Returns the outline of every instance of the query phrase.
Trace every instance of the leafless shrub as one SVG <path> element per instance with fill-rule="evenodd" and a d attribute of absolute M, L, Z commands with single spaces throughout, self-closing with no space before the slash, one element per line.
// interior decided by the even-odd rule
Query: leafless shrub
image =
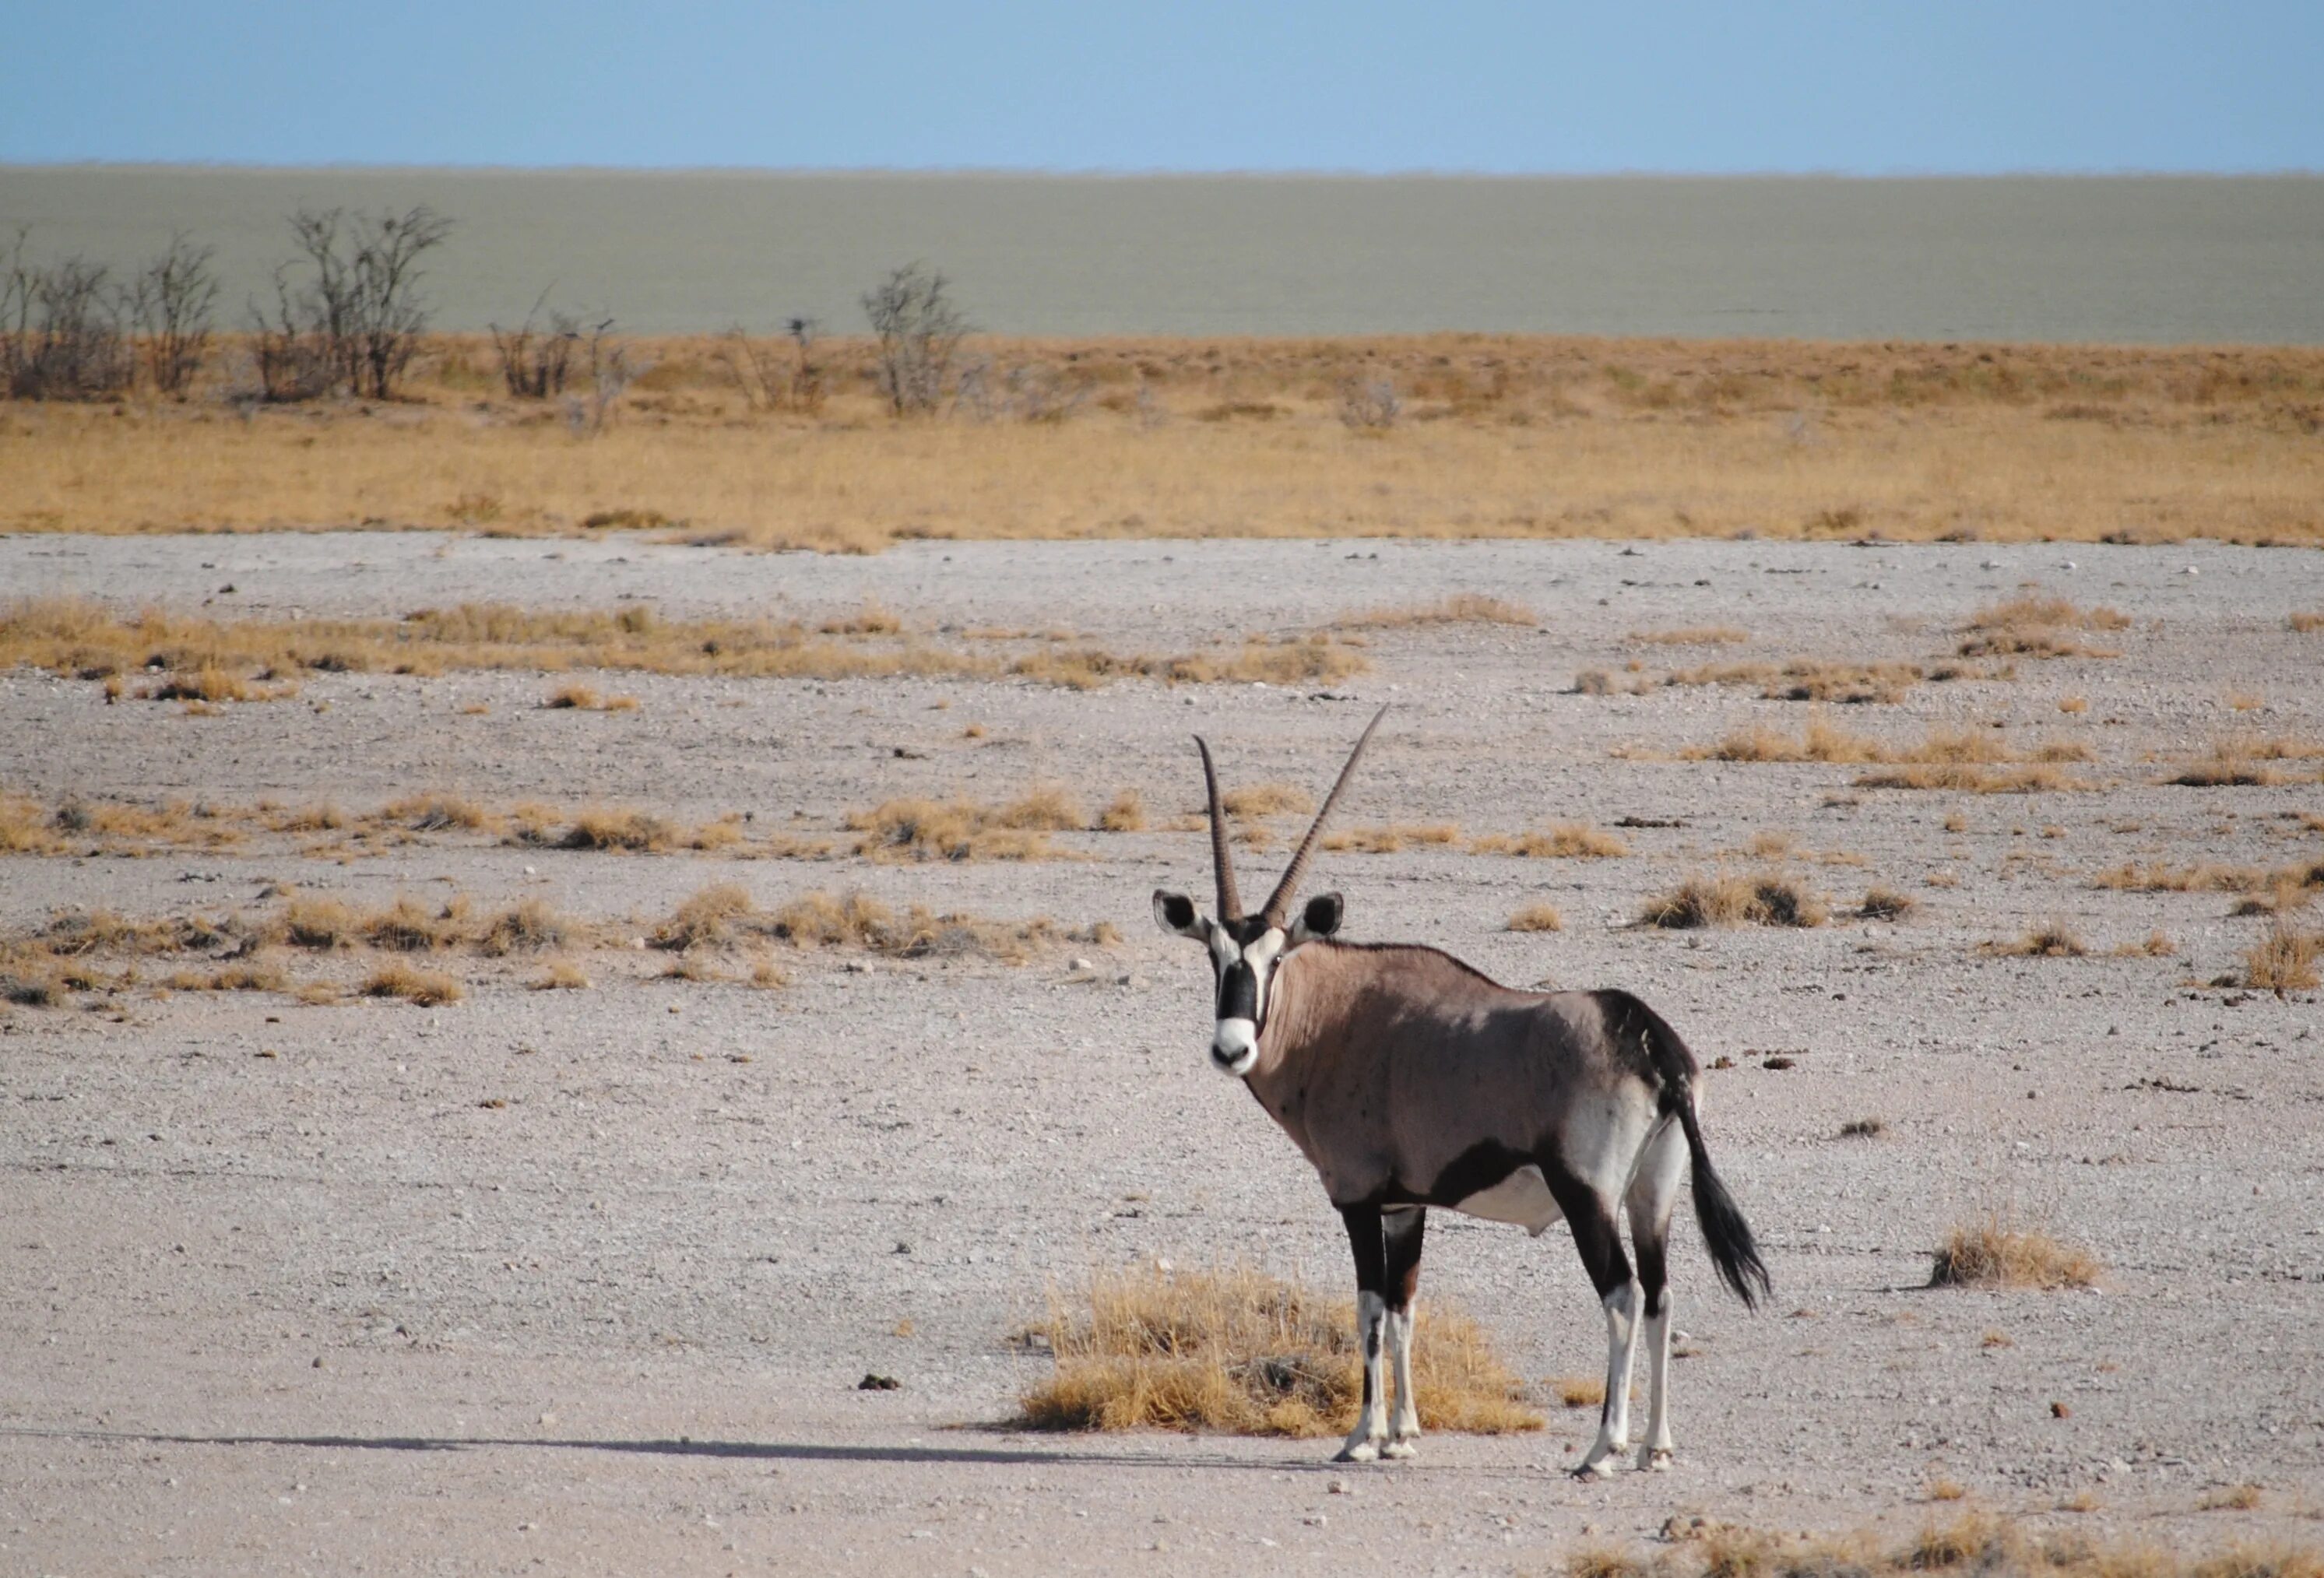
<path fill-rule="evenodd" d="M 954 360 L 972 328 L 948 295 L 948 280 L 915 263 L 894 270 L 880 285 L 862 296 L 862 304 L 876 339 L 877 382 L 881 394 L 896 417 L 934 413 L 940 406 L 950 383 Z"/>
<path fill-rule="evenodd" d="M 577 438 L 603 433 L 613 410 L 631 384 L 648 369 L 649 364 L 634 361 L 627 344 L 609 337 L 614 321 L 609 318 L 592 328 L 586 344 L 590 384 L 586 398 L 568 397 L 566 411 L 567 429 Z"/>
<path fill-rule="evenodd" d="M 400 214 L 386 210 L 375 215 L 301 208 L 290 218 L 294 240 L 313 274 L 295 297 L 283 291 L 286 318 L 318 337 L 328 353 L 336 380 L 361 397 L 392 400 L 428 325 L 427 309 L 419 292 L 421 258 L 448 237 L 453 222 L 422 204 Z"/>
<path fill-rule="evenodd" d="M 105 268 L 76 255 L 44 268 L 29 265 L 23 257 L 29 232 L 19 230 L 0 275 L 0 393 L 13 399 L 77 401 L 111 398 L 127 390 L 134 375 L 134 358 L 122 326 L 122 302 Z"/>
<path fill-rule="evenodd" d="M 512 399 L 542 400 L 564 394 L 571 371 L 574 355 L 581 340 L 582 325 L 576 316 L 559 310 L 550 310 L 546 328 L 536 330 L 536 322 L 548 302 L 549 291 L 544 290 L 518 329 L 503 330 L 496 323 L 489 326 L 503 383 Z"/>
<path fill-rule="evenodd" d="M 1873 1116 L 1848 1121 L 1842 1125 L 1839 1132 L 1840 1138 L 1876 1138 L 1885 1131 L 1885 1121 L 1877 1116 Z"/>
<path fill-rule="evenodd" d="M 142 339 L 148 378 L 157 392 L 169 396 L 181 395 L 205 360 L 212 331 L 212 316 L 219 289 L 212 264 L 214 248 L 194 245 L 187 235 L 174 234 L 167 249 L 145 266 L 133 281 L 127 299 L 128 314 Z"/>

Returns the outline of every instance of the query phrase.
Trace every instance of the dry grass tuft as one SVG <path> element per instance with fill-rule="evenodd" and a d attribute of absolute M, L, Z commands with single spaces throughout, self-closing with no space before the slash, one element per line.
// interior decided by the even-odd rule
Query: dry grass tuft
<path fill-rule="evenodd" d="M 387 962 L 368 974 L 361 987 L 363 996 L 399 999 L 417 1006 L 430 1007 L 458 1001 L 464 994 L 461 985 L 448 974 L 424 970 L 400 959 Z"/>
<path fill-rule="evenodd" d="M 1562 915 L 1554 906 L 1546 902 L 1537 902 L 1522 908 L 1511 915 L 1507 924 L 1508 930 L 1517 932 L 1554 932 L 1562 930 L 1563 926 Z"/>
<path fill-rule="evenodd" d="M 475 943 L 480 951 L 498 957 L 517 952 L 533 952 L 561 946 L 579 937 L 580 928 L 543 900 L 530 898 L 496 914 L 476 933 Z"/>
<path fill-rule="evenodd" d="M 1499 854 L 1532 858 L 1563 858 L 1584 859 L 1625 857 L 1630 853 L 1628 844 L 1616 834 L 1585 823 L 1557 823 L 1541 830 L 1533 830 L 1516 835 L 1490 835 L 1479 837 L 1471 845 L 1471 853 Z"/>
<path fill-rule="evenodd" d="M 670 952 L 682 952 L 699 947 L 726 947 L 737 941 L 739 925 L 758 912 L 747 890 L 738 884 L 722 883 L 706 886 L 679 904 L 672 916 L 657 927 L 648 938 L 652 946 Z"/>
<path fill-rule="evenodd" d="M 2030 928 L 2015 943 L 1987 945 L 1987 952 L 2007 955 L 2034 957 L 2081 957 L 2088 954 L 2088 946 L 2070 924 L 2061 918 L 2052 918 Z"/>
<path fill-rule="evenodd" d="M 2006 1213 L 1995 1209 L 1978 1221 L 1953 1227 L 1933 1256 L 1929 1286 L 2051 1289 L 2095 1286 L 2102 1269 L 2094 1254 L 2062 1243 L 2047 1233 L 2021 1227 Z"/>
<path fill-rule="evenodd" d="M 1548 1390 L 1555 1395 L 1562 1406 L 1571 1409 L 1599 1407 L 1605 1400 L 1605 1387 L 1602 1378 L 1593 1377 L 1553 1378 L 1545 1383 Z"/>
<path fill-rule="evenodd" d="M 1783 762 L 1811 761 L 1863 763 L 1884 761 L 1890 759 L 1877 742 L 1840 729 L 1820 715 L 1812 717 L 1796 741 L 1760 725 L 1731 733 L 1712 748 L 1691 748 L 1682 752 L 1683 759 L 1754 762 Z"/>
<path fill-rule="evenodd" d="M 2258 1485 L 2247 1482 L 2231 1486 L 2217 1487 L 2207 1490 L 2199 1497 L 2196 1505 L 2197 1510 L 2254 1510 L 2261 1505 L 2264 1492 Z"/>
<path fill-rule="evenodd" d="M 1668 929 L 1688 929 L 1751 924 L 1805 927 L 1820 927 L 1830 916 L 1824 901 L 1787 875 L 1776 872 L 1750 876 L 1723 873 L 1687 877 L 1678 887 L 1649 900 L 1639 915 L 1640 925 Z"/>
<path fill-rule="evenodd" d="M 2044 659 L 2072 657 L 2110 658 L 2119 656 L 2117 650 L 2091 647 L 2074 632 L 2124 630 L 2131 623 L 2127 616 L 2108 607 L 2082 608 L 2061 597 L 2024 596 L 1978 610 L 1969 622 L 1959 650 L 1961 656 L 2025 656 Z"/>
<path fill-rule="evenodd" d="M 1038 1330 L 1056 1355 L 1056 1373 L 1022 1395 L 1022 1422 L 1033 1427 L 1063 1430 L 1122 1430 L 1146 1427 L 1309 1437 L 1351 1429 L 1360 1400 L 1360 1367 L 1350 1302 L 1310 1292 L 1243 1265 L 1219 1272 L 1141 1268 L 1095 1274 L 1085 1313 L 1070 1313 L 1057 1303 Z M 1413 1346 L 1416 1398 L 1425 1429 L 1489 1433 L 1538 1429 L 1544 1419 L 1520 1401 L 1524 1384 L 1494 1354 L 1480 1327 L 1450 1306 L 1434 1302 L 1420 1309 Z"/>
<path fill-rule="evenodd" d="M 2324 958 L 2324 934 L 2295 928 L 2280 916 L 2273 924 L 2267 936 L 2247 952 L 2245 962 L 2245 983 L 2251 988 L 2280 992 L 2312 990 L 2319 985 L 2319 961 Z"/>
<path fill-rule="evenodd" d="M 544 964 L 540 974 L 529 983 L 531 989 L 538 991 L 566 990 L 588 990 L 591 983 L 587 976 L 576 964 L 567 959 L 551 959 Z"/>
<path fill-rule="evenodd" d="M 1732 626 L 1709 626 L 1683 628 L 1654 632 L 1631 632 L 1629 637 L 1631 641 L 1663 645 L 1717 645 L 1739 644 L 1749 641 L 1749 632 Z"/>
<path fill-rule="evenodd" d="M 1538 624 L 1537 615 L 1526 606 L 1480 593 L 1453 594 L 1432 603 L 1380 607 L 1340 616 L 1332 622 L 1332 628 L 1353 630 L 1396 628 L 1470 623 L 1492 623 L 1529 627 Z"/>
<path fill-rule="evenodd" d="M 1097 826 L 1101 831 L 1118 833 L 1132 833 L 1144 830 L 1147 826 L 1147 816 L 1140 795 L 1134 788 L 1120 791 L 1099 816 Z"/>
<path fill-rule="evenodd" d="M 1397 824 L 1357 826 L 1327 833 L 1321 844 L 1326 851 L 1375 854 L 1396 854 L 1408 845 L 1443 847 L 1458 844 L 1462 831 L 1455 824 Z"/>
<path fill-rule="evenodd" d="M 1858 662 L 1798 658 L 1780 664 L 1758 661 L 1717 663 L 1670 673 L 1663 683 L 1674 686 L 1713 686 L 1755 688 L 1764 699 L 1849 704 L 1896 703 L 1930 674 L 1921 665 L 1897 661 Z"/>
<path fill-rule="evenodd" d="M 1315 802 L 1307 793 L 1293 786 L 1271 782 L 1225 790 L 1222 796 L 1222 807 L 1227 814 L 1233 817 L 1259 817 L 1286 813 L 1305 814 L 1314 811 Z"/>
<path fill-rule="evenodd" d="M 1032 861 L 1071 858 L 1048 842 L 1045 827 L 1082 826 L 1080 809 L 1060 797 L 1054 798 L 1038 794 L 998 807 L 964 800 L 945 802 L 913 798 L 890 800 L 871 809 L 848 812 L 844 826 L 864 835 L 857 844 L 856 854 L 876 861 Z"/>
<path fill-rule="evenodd" d="M 2324 610 L 2310 611 L 2296 611 L 2287 617 L 2287 628 L 2295 632 L 2310 633 L 2324 630 Z"/>
<path fill-rule="evenodd" d="M 1904 919 L 1916 908 L 1917 901 L 1909 896 L 1886 886 L 1877 886 L 1868 891 L 1859 906 L 1858 913 L 1863 918 L 1892 921 Z"/>
<path fill-rule="evenodd" d="M 1886 1130 L 1885 1121 L 1877 1116 L 1846 1121 L 1838 1131 L 1840 1138 L 1877 1138 Z"/>

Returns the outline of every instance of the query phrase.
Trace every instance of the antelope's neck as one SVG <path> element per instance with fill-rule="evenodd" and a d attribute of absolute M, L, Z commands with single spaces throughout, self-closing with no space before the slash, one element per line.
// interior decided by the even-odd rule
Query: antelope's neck
<path fill-rule="evenodd" d="M 1347 994 L 1338 990 L 1329 945 L 1313 942 L 1286 956 L 1269 985 L 1269 1001 L 1257 1060 L 1245 1082 L 1259 1103 L 1304 1148 L 1302 1110 L 1320 1059 L 1342 1041 Z"/>

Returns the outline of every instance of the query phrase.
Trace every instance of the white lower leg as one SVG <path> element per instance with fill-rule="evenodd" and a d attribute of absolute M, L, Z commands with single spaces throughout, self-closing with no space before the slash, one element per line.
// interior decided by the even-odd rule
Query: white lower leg
<path fill-rule="evenodd" d="M 1383 1368 L 1383 1348 L 1387 1319 L 1385 1300 L 1380 1294 L 1366 1291 L 1358 1296 L 1358 1334 L 1364 1362 L 1364 1399 L 1359 1420 L 1337 1457 L 1339 1461 L 1364 1462 L 1376 1460 L 1387 1437 L 1387 1415 Z"/>
<path fill-rule="evenodd" d="M 1667 1286 L 1661 1290 L 1660 1310 L 1649 1310 L 1644 1317 L 1642 1333 L 1649 1372 L 1649 1416 L 1646 1437 L 1639 1453 L 1638 1467 L 1656 1471 L 1669 1468 L 1674 1448 L 1669 1424 L 1667 1391 L 1672 1298 Z"/>
<path fill-rule="evenodd" d="M 1621 1284 L 1602 1300 L 1608 1324 L 1609 1356 L 1601 1426 L 1598 1438 L 1581 1465 L 1581 1472 L 1605 1475 L 1613 1472 L 1614 1460 L 1627 1450 L 1628 1442 L 1628 1398 L 1639 1292 L 1635 1281 Z"/>
<path fill-rule="evenodd" d="M 1420 1430 L 1411 1366 L 1411 1350 L 1415 1316 L 1412 1306 L 1388 1313 L 1388 1332 L 1396 1396 L 1392 1424 L 1383 1454 L 1391 1457 L 1414 1456 Z"/>

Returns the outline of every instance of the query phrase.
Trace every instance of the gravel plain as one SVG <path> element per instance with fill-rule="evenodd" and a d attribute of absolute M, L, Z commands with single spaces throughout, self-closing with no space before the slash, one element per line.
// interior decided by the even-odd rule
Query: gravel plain
<path fill-rule="evenodd" d="M 2278 866 L 2324 856 L 2316 761 L 2277 787 L 2179 788 L 2168 771 L 2231 733 L 2324 740 L 2324 637 L 2286 626 L 2324 597 L 2315 554 L 2217 546 L 1281 542 L 915 543 L 873 558 L 741 555 L 625 539 L 541 541 L 390 534 L 0 539 L 0 597 L 59 593 L 226 614 L 391 614 L 464 601 L 827 616 L 875 599 L 918 627 L 1065 624 L 1121 651 L 1179 651 L 1470 591 L 1526 604 L 1541 622 L 1374 630 L 1366 673 L 1323 687 L 612 677 L 633 713 L 549 712 L 540 674 L 314 675 L 297 697 L 198 717 L 27 669 L 0 674 L 0 787 L 33 795 L 374 804 L 411 792 L 616 804 L 836 836 L 843 812 L 904 793 L 1000 799 L 1056 780 L 1093 805 L 1136 787 L 1158 830 L 1057 835 L 1073 860 L 915 865 L 544 851 L 445 836 L 341 864 L 284 842 L 143 859 L 0 858 L 0 928 L 78 906 L 145 915 L 257 906 L 271 881 L 377 904 L 400 892 L 524 898 L 639 928 L 710 881 L 742 882 L 765 906 L 813 888 L 1121 932 L 1118 944 L 1045 948 L 1026 963 L 797 956 L 785 989 L 662 980 L 639 950 L 598 950 L 589 992 L 528 992 L 521 968 L 468 960 L 461 1003 L 311 1007 L 264 993 L 127 993 L 112 1010 L 0 1006 L 0 1572 L 822 1572 L 1546 1571 L 1576 1542 L 1650 1539 L 1674 1513 L 1779 1529 L 1914 1528 L 1937 1481 L 2044 1525 L 2201 1550 L 2235 1537 L 2316 1542 L 2324 1486 L 2324 1032 L 2318 996 L 2213 988 L 2265 929 L 2220 892 L 2129 892 L 2091 880 L 2126 861 Z M 1204 836 L 1159 826 L 1199 805 L 1198 727 L 1230 781 L 1325 786 L 1366 716 L 1393 702 L 1345 821 L 1456 823 L 1469 835 L 1633 818 L 1625 859 L 1529 860 L 1434 848 L 1323 856 L 1315 881 L 1349 895 L 1349 936 L 1435 942 L 1510 983 L 1628 987 L 1652 1001 L 1709 1063 L 1709 1141 L 1766 1249 L 1777 1297 L 1756 1316 L 1718 1294 L 1689 1222 L 1679 1230 L 1675 1472 L 1572 1482 L 1596 1411 L 1557 1408 L 1540 1435 L 1426 1441 L 1414 1463 L 1334 1468 L 1329 1442 L 1012 1434 L 1001 1423 L 1045 1361 L 1010 1338 L 1099 1266 L 1250 1260 L 1335 1288 L 1349 1280 L 1339 1223 L 1293 1147 L 1206 1058 L 1207 973 L 1147 918 L 1155 885 L 1208 891 Z M 2128 614 L 2114 659 L 2018 660 L 2015 678 L 1919 684 L 1900 703 L 1829 708 L 1830 722 L 1900 745 L 1939 725 L 2089 744 L 2091 791 L 1991 795 L 1855 788 L 1861 767 L 1680 759 L 1752 724 L 1797 734 L 1810 709 L 1719 686 L 1579 695 L 1576 674 L 1755 658 L 1947 659 L 1972 610 L 2032 587 Z M 1596 1374 L 1603 1324 L 1568 1241 L 1439 1215 L 1422 1287 L 1480 1315 L 1527 1377 Z M 1763 834 L 1835 912 L 1820 928 L 1656 932 L 1630 924 L 1643 899 L 1693 871 L 1757 869 Z M 1950 1225 L 1997 1209 L 2040 1223 L 2106 1263 L 2095 1292 L 1927 1289 L 1931 1250 Z M 2021 957 L 1997 948 L 2055 918 L 2088 941 L 2087 957 Z M 1719 623 L 1750 632 L 1739 647 L 1666 650 L 1634 633 Z M 1919 900 L 1894 924 L 1851 915 L 1874 882 Z M 1564 913 L 1560 933 L 1509 933 L 1511 911 L 1546 900 Z M 2255 1509 L 2196 1510 L 2245 1483 Z M 2160 929 L 2176 955 L 2118 955 Z"/>

